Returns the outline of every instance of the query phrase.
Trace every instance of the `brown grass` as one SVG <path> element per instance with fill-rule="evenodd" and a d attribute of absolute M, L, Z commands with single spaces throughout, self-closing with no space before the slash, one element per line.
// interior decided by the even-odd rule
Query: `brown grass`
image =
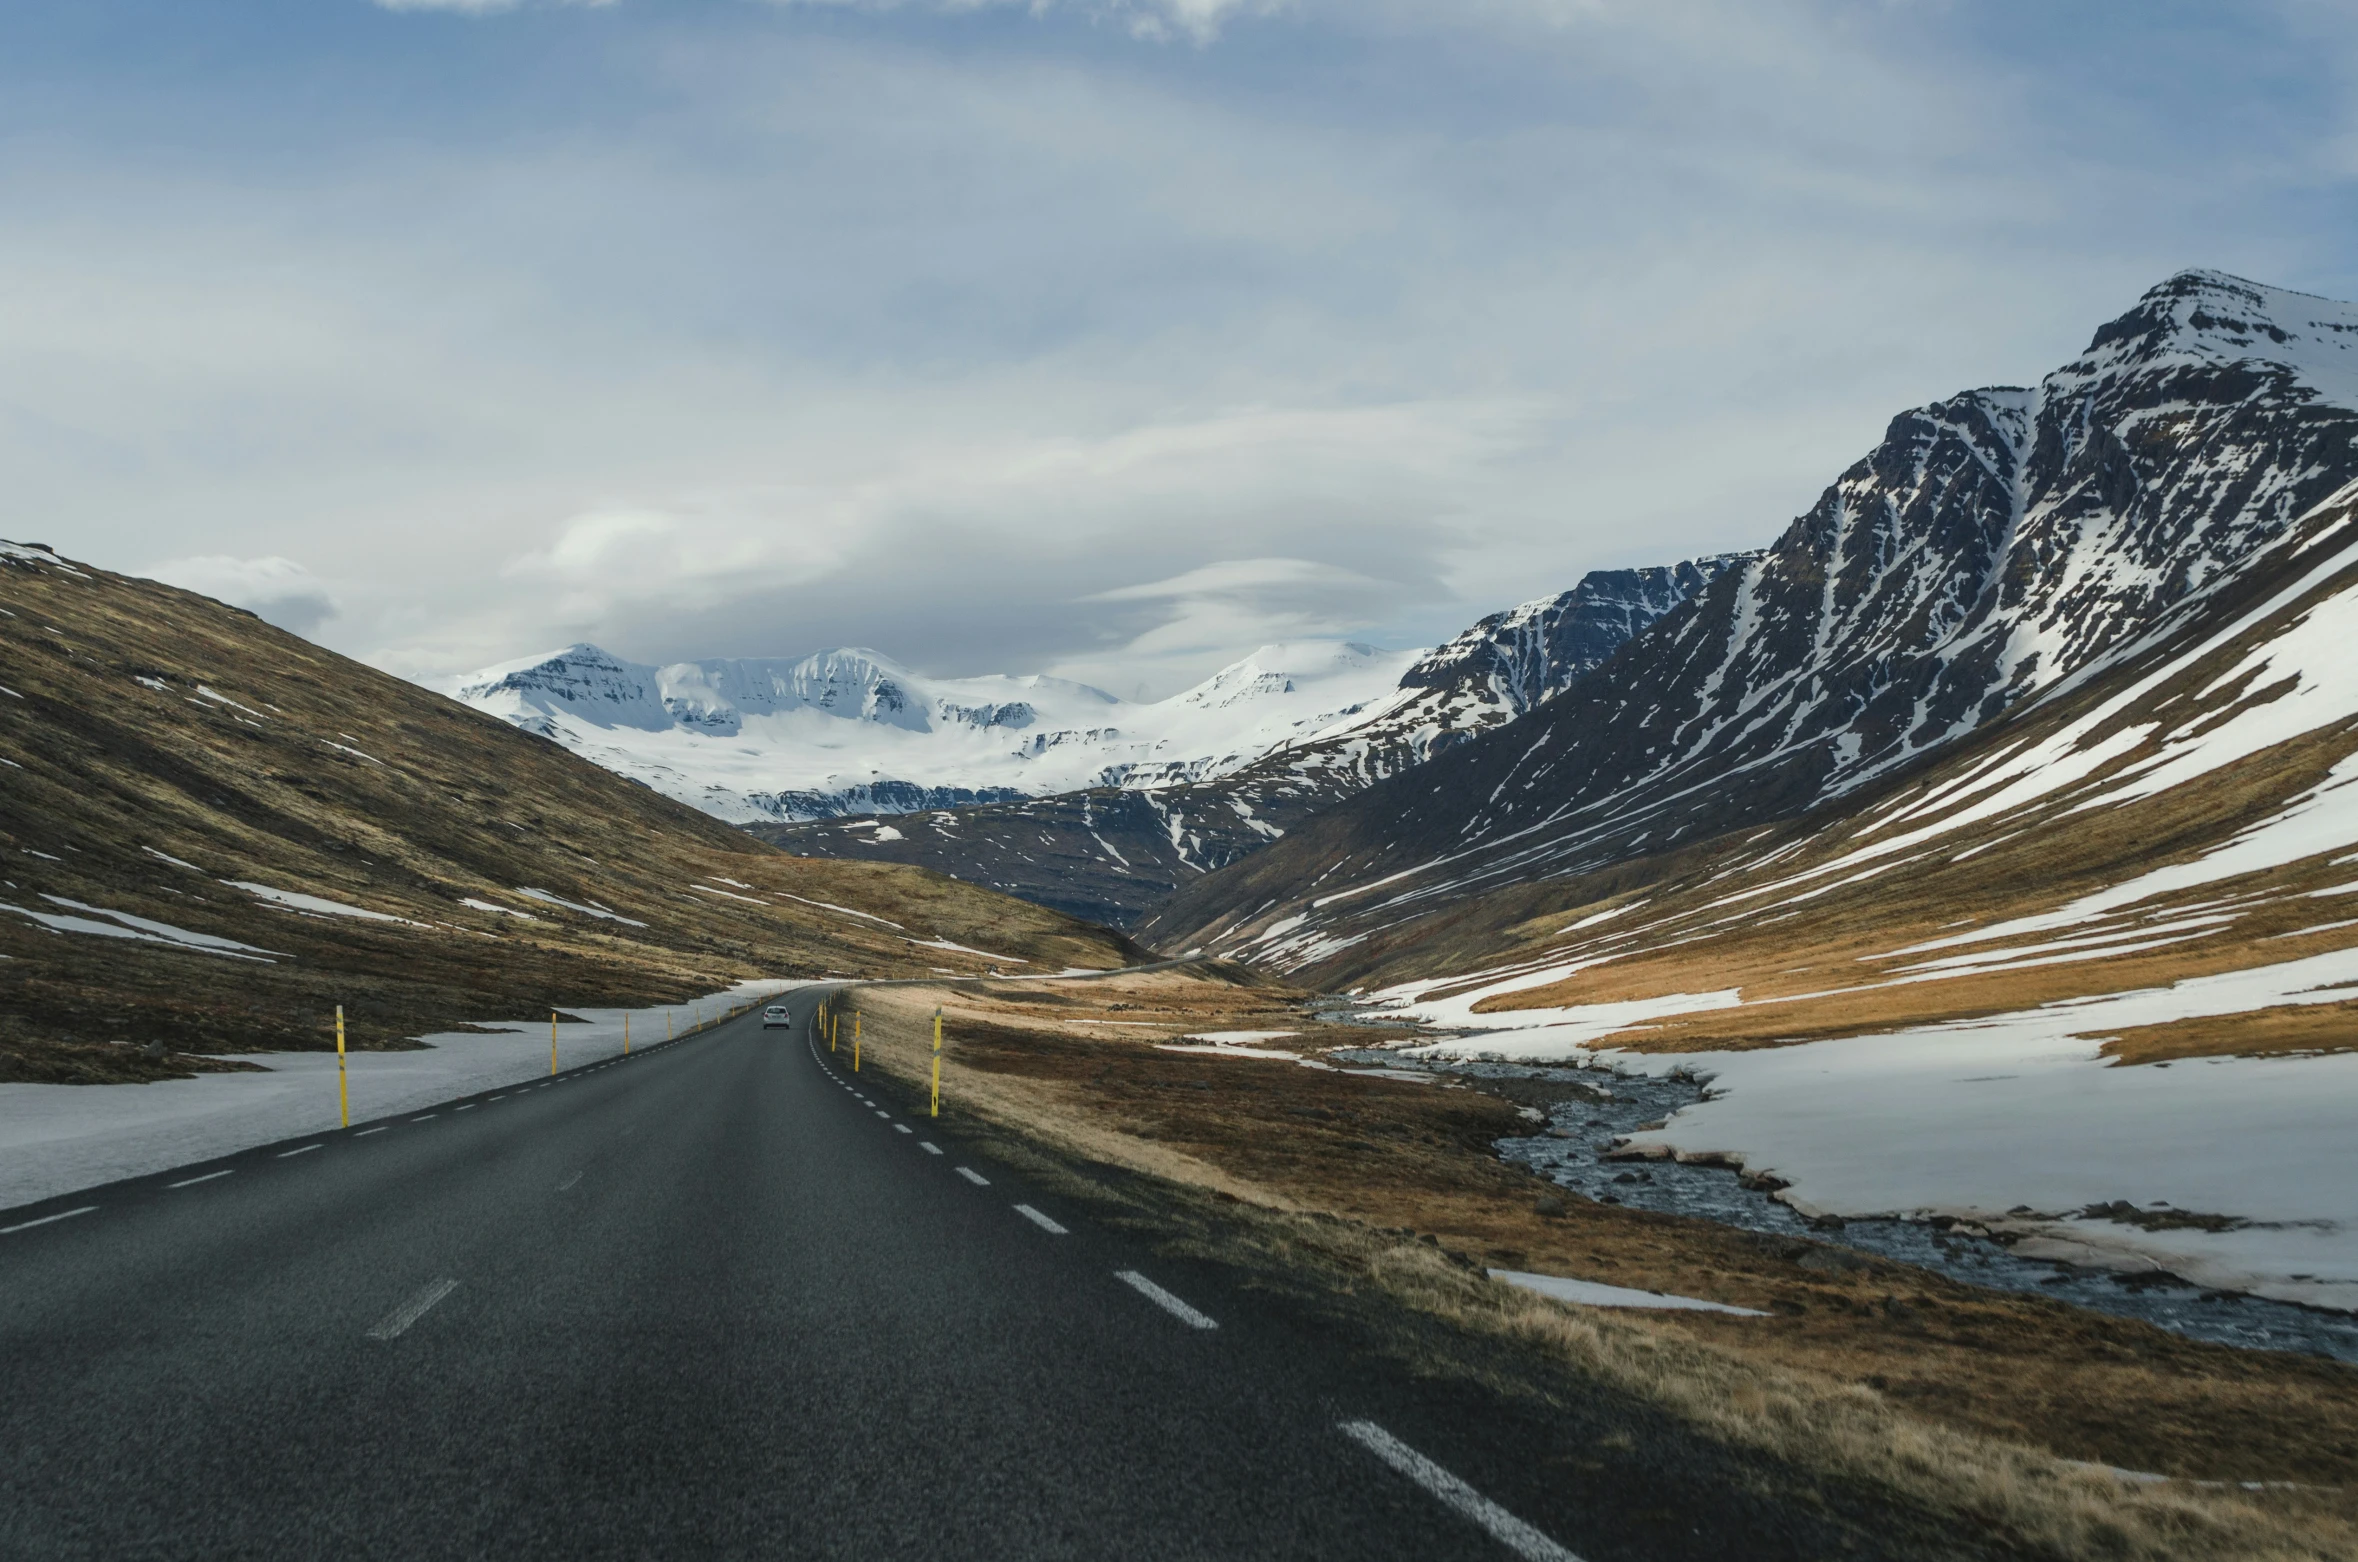
<path fill-rule="evenodd" d="M 2123 1029 L 2108 1036 L 2099 1051 L 2124 1064 L 2156 1064 L 2197 1057 L 2234 1055 L 2251 1057 L 2319 1055 L 2358 1049 L 2358 1001 L 2330 1004 L 2279 1007 Z"/>
<path fill-rule="evenodd" d="M 1268 1062 L 1161 1052 L 1152 1044 L 1197 1029 L 1293 1029 L 1285 1048 L 1366 1042 L 1364 1028 L 1323 1026 L 1281 990 L 1236 987 L 1178 970 L 1104 982 L 861 989 L 870 1067 L 922 1080 L 934 1004 L 949 1017 L 944 1090 L 955 1115 L 1001 1128 L 1084 1162 L 1143 1173 L 1181 1200 L 1207 1194 L 1249 1235 L 1228 1239 L 1232 1261 L 1311 1264 L 1342 1284 L 1371 1284 L 1418 1311 L 1544 1354 L 1669 1408 L 1716 1436 L 1843 1478 L 1867 1481 L 2053 1556 L 2311 1557 L 2358 1554 L 2358 1373 L 2315 1358 L 2228 1350 L 2031 1297 L 1982 1291 L 1906 1266 L 1684 1219 L 1573 1201 L 1560 1215 L 1540 1212 L 1541 1182 L 1498 1161 L 1490 1142 L 1522 1125 L 1517 1106 L 1567 1086 L 1428 1087 Z M 1615 1314 L 1569 1309 L 1478 1277 L 1482 1266 L 1522 1268 L 1723 1300 L 1770 1310 L 1770 1318 Z M 2137 1487 L 2069 1462 L 2164 1472 L 2187 1480 Z M 2196 1480 L 2299 1482 L 2326 1490 L 2231 1493 Z"/>
<path fill-rule="evenodd" d="M 19 910 L 0 913 L 0 1079 L 96 1083 L 190 1074 L 193 1054 L 327 1047 L 340 1003 L 353 1047 L 393 1047 L 466 1021 L 531 1019 L 556 1006 L 672 1003 L 755 976 L 972 974 L 1000 961 L 911 942 L 937 938 L 1048 967 L 1121 965 L 1136 952 L 1115 934 L 918 868 L 798 859 L 502 723 L 185 591 L 117 575 L 0 561 L 0 682 L 20 697 L 0 701 L 0 902 Z M 71 911 L 64 900 L 240 941 L 272 953 L 266 962 L 46 927 L 18 913 Z M 402 920 L 296 915 L 223 882 L 237 879 L 312 895 Z M 522 886 L 612 908 L 629 922 L 566 910 L 519 894 Z"/>

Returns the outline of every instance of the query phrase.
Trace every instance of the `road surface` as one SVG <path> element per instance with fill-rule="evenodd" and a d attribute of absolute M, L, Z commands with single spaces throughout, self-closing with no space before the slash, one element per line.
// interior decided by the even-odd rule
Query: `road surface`
<path fill-rule="evenodd" d="M 1418 1379 L 1326 1318 L 1205 1265 L 1167 1260 L 965 1148 L 815 1043 L 805 990 L 788 1029 L 762 1029 L 757 1012 L 697 1037 L 538 1082 L 0 1213 L 0 1553 L 10 1557 L 1143 1557 L 1700 1558 L 1901 1554 L 1891 1516 L 1778 1501 L 1776 1478 L 1620 1405 L 1567 1412 L 1451 1379 Z"/>

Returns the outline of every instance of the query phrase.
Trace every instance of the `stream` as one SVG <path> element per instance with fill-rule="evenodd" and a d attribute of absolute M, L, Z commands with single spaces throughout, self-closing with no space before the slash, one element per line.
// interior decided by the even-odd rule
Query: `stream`
<path fill-rule="evenodd" d="M 1502 1159 L 1528 1166 L 1566 1190 L 1597 1202 L 1709 1219 L 1740 1229 L 1833 1243 L 1987 1287 L 2046 1295 L 2093 1310 L 2137 1318 L 2195 1339 L 2247 1348 L 2299 1351 L 2358 1364 L 2358 1317 L 2235 1293 L 2208 1290 L 2163 1273 L 2126 1274 L 2017 1257 L 1999 1240 L 1899 1218 L 1814 1222 L 1724 1166 L 1603 1159 L 1619 1138 L 1652 1127 L 1705 1096 L 1704 1086 L 1688 1078 L 1623 1075 L 1600 1069 L 1410 1059 L 1384 1049 L 1329 1053 L 1329 1058 L 1473 1078 L 1536 1080 L 1578 1086 L 1584 1096 L 1553 1105 L 1544 1132 L 1496 1141 Z"/>

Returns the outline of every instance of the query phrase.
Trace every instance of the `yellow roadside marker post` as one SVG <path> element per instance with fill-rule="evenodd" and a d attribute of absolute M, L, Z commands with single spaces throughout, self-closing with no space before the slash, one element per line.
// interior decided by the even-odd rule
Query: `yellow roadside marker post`
<path fill-rule="evenodd" d="M 340 1113 L 342 1127 L 349 1128 L 349 1107 L 346 1063 L 345 1025 L 343 1007 L 339 1004 L 336 1008 L 336 1032 Z"/>
<path fill-rule="evenodd" d="M 630 1015 L 626 1012 L 623 1017 L 623 1054 L 627 1057 L 630 1047 Z"/>
<path fill-rule="evenodd" d="M 930 1116 L 939 1118 L 939 1101 L 943 1019 L 941 1008 L 937 1005 L 933 1029 L 932 1070 Z"/>
<path fill-rule="evenodd" d="M 667 1008 L 665 1015 L 666 1027 L 666 1041 L 673 1040 L 673 1016 Z"/>
<path fill-rule="evenodd" d="M 855 1072 L 859 1070 L 860 1048 L 860 1019 L 859 1012 L 855 1011 L 854 1015 L 855 1025 L 855 1035 L 853 1055 L 853 1067 Z"/>
<path fill-rule="evenodd" d="M 558 1042 L 557 1031 L 558 1019 L 556 1011 L 552 1011 L 551 1030 L 550 1074 L 553 1078 L 557 1072 Z"/>

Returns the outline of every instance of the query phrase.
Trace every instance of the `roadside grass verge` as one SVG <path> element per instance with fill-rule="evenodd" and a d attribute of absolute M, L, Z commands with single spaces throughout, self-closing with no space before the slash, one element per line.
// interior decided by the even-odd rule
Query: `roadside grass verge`
<path fill-rule="evenodd" d="M 950 1122 L 1171 1248 L 1240 1268 L 1258 1284 L 1388 1306 L 1443 1328 L 1403 1336 L 1419 1370 L 1499 1378 L 1495 1358 L 1457 1349 L 1451 1338 L 1502 1347 L 1541 1377 L 1568 1373 L 1652 1404 L 1712 1438 L 1816 1478 L 1882 1493 L 1971 1537 L 2011 1553 L 2049 1557 L 2317 1559 L 2358 1556 L 2358 1374 L 2329 1361 L 2198 1344 L 2147 1326 L 1870 1259 L 1813 1269 L 1811 1244 L 1778 1243 L 1704 1222 L 1581 1203 L 1541 1214 L 1536 1179 L 1498 1161 L 1489 1143 L 1518 1125 L 1515 1100 L 1474 1089 L 1418 1086 L 1264 1060 L 1161 1051 L 1193 1031 L 1294 1029 L 1271 1047 L 1310 1050 L 1368 1036 L 1323 1024 L 1292 994 L 1180 970 L 1112 981 L 860 989 L 843 1000 L 866 1011 L 867 1064 L 923 1091 L 934 1004 L 950 1013 L 943 1088 Z M 1588 1278 L 1765 1308 L 1770 1318 L 1630 1314 L 1567 1306 L 1486 1278 L 1493 1265 Z M 2165 1472 L 2169 1481 L 2138 1480 L 2115 1470 Z"/>

